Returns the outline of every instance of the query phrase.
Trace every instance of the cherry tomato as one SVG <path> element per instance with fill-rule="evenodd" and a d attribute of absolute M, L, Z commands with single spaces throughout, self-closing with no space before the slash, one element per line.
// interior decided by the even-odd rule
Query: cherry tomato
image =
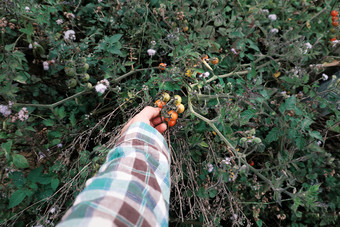
<path fill-rule="evenodd" d="M 333 23 L 332 21 L 332 25 L 335 27 L 336 27 L 340 24 L 339 23 L 338 21 L 334 21 Z"/>
<path fill-rule="evenodd" d="M 184 28 L 183 26 L 183 31 L 186 32 L 190 29 L 188 28 L 190 27 L 186 26 Z"/>
<path fill-rule="evenodd" d="M 168 122 L 168 126 L 171 127 L 172 127 L 176 124 L 176 120 L 169 119 L 171 120 Z"/>
<path fill-rule="evenodd" d="M 250 161 L 247 163 L 251 166 L 254 166 L 254 161 L 250 160 L 252 161 Z"/>
<path fill-rule="evenodd" d="M 211 63 L 215 65 L 219 63 L 219 59 L 215 57 L 214 57 L 212 58 L 211 59 Z"/>
<path fill-rule="evenodd" d="M 203 60 L 207 60 L 209 58 L 208 55 L 204 54 L 201 56 L 202 61 Z"/>
<path fill-rule="evenodd" d="M 177 120 L 178 116 L 177 112 L 176 112 L 173 110 L 172 110 L 168 112 L 171 118 L 171 120 Z"/>
<path fill-rule="evenodd" d="M 176 105 L 180 104 L 182 100 L 181 96 L 177 95 L 174 96 L 175 102 L 174 101 L 175 104 Z"/>
<path fill-rule="evenodd" d="M 160 100 L 157 100 L 155 103 L 155 105 L 159 107 L 160 108 L 162 108 L 165 104 L 166 103 Z"/>
<path fill-rule="evenodd" d="M 163 92 L 162 98 L 163 96 L 163 101 L 168 102 L 170 99 L 170 95 L 169 94 L 165 92 L 164 94 Z"/>
<path fill-rule="evenodd" d="M 334 11 L 331 11 L 331 16 L 338 16 L 338 12 L 336 10 L 332 10 Z"/>
<path fill-rule="evenodd" d="M 183 104 L 179 104 L 175 106 L 177 106 L 177 113 L 179 113 L 179 114 L 184 112 L 185 108 Z"/>
<path fill-rule="evenodd" d="M 336 16 L 332 16 L 332 22 L 337 21 L 338 21 L 338 17 Z"/>
<path fill-rule="evenodd" d="M 164 69 L 165 71 L 166 65 L 165 63 L 164 63 L 160 63 L 159 65 L 159 69 L 163 71 Z"/>

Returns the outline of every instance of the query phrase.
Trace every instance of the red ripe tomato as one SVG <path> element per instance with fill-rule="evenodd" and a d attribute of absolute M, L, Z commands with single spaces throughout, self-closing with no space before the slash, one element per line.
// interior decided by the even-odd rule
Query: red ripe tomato
<path fill-rule="evenodd" d="M 338 16 L 338 12 L 336 10 L 332 10 L 334 11 L 331 11 L 331 16 Z"/>
<path fill-rule="evenodd" d="M 254 161 L 250 160 L 252 161 L 250 161 L 247 163 L 251 166 L 254 166 Z"/>
<path fill-rule="evenodd" d="M 339 25 L 339 22 L 337 21 L 333 21 L 332 24 L 335 28 L 336 27 Z"/>
<path fill-rule="evenodd" d="M 332 16 L 332 22 L 337 21 L 338 21 L 338 17 L 336 16 Z"/>
<path fill-rule="evenodd" d="M 159 65 L 159 69 L 163 71 L 164 69 L 165 71 L 166 65 L 165 63 L 164 63 L 160 63 Z"/>
<path fill-rule="evenodd" d="M 155 103 L 155 105 L 159 107 L 160 108 L 162 108 L 165 104 L 165 102 L 160 101 L 162 100 L 157 100 Z"/>
<path fill-rule="evenodd" d="M 329 40 L 332 42 L 337 40 L 335 39 L 337 38 L 333 38 Z"/>
<path fill-rule="evenodd" d="M 171 120 L 168 122 L 168 126 L 171 127 L 172 127 L 176 124 L 176 120 L 169 119 Z"/>

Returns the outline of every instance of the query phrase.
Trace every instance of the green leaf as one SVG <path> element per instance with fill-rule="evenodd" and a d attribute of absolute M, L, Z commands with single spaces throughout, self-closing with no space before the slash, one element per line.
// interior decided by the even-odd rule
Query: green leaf
<path fill-rule="evenodd" d="M 278 140 L 278 139 L 280 135 L 280 128 L 276 127 L 274 127 L 267 135 L 265 140 L 266 140 L 267 143 L 270 143 L 274 141 Z"/>
<path fill-rule="evenodd" d="M 55 191 L 59 185 L 59 179 L 54 178 L 54 179 L 51 180 L 51 188 Z"/>
<path fill-rule="evenodd" d="M 75 116 L 74 112 L 73 114 L 72 112 L 69 118 L 70 122 L 73 127 L 76 126 L 76 121 L 77 123 Z"/>
<path fill-rule="evenodd" d="M 207 148 L 209 147 L 207 143 L 204 141 L 203 140 L 200 144 L 200 146 Z"/>
<path fill-rule="evenodd" d="M 323 139 L 320 133 L 321 132 L 315 131 L 309 131 L 309 134 L 310 136 L 322 141 L 323 141 Z"/>
<path fill-rule="evenodd" d="M 259 218 L 257 222 L 256 220 L 256 223 L 258 227 L 262 227 L 262 220 L 260 219 Z"/>
<path fill-rule="evenodd" d="M 241 118 L 245 118 L 249 120 L 250 119 L 255 116 L 256 112 L 257 111 L 253 109 L 249 109 L 247 110 L 242 113 L 241 114 Z"/>
<path fill-rule="evenodd" d="M 54 125 L 54 121 L 51 119 L 45 119 L 43 122 L 44 125 L 47 126 L 53 126 Z"/>
<path fill-rule="evenodd" d="M 12 140 L 7 141 L 6 143 L 2 143 L 1 146 L 1 147 L 6 153 L 10 153 L 12 144 Z"/>
<path fill-rule="evenodd" d="M 29 166 L 27 159 L 23 156 L 19 154 L 13 154 L 12 157 L 14 165 L 18 168 L 28 168 Z"/>
<path fill-rule="evenodd" d="M 25 190 L 20 189 L 16 191 L 11 195 L 11 196 L 9 200 L 9 205 L 8 209 L 12 208 L 18 205 L 25 199 L 26 195 Z"/>
<path fill-rule="evenodd" d="M 43 168 L 43 166 L 42 168 L 41 166 L 33 170 L 29 173 L 27 178 L 32 182 L 38 182 L 39 178 L 42 176 L 41 172 Z"/>
<path fill-rule="evenodd" d="M 109 38 L 109 42 L 111 43 L 115 43 L 118 42 L 123 35 L 121 34 L 116 34 L 114 35 Z"/>

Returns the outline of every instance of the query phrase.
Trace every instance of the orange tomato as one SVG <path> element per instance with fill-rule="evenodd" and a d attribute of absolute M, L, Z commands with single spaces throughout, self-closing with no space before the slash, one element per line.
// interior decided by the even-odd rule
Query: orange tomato
<path fill-rule="evenodd" d="M 202 61 L 203 60 L 207 60 L 208 59 L 208 55 L 204 54 L 201 56 Z"/>
<path fill-rule="evenodd" d="M 333 38 L 329 40 L 332 42 L 338 40 L 335 38 Z"/>
<path fill-rule="evenodd" d="M 171 120 L 168 122 L 168 126 L 171 127 L 172 127 L 176 124 L 176 120 L 169 119 Z"/>
<path fill-rule="evenodd" d="M 213 59 L 212 57 L 210 62 L 215 65 L 219 63 L 219 59 L 217 57 L 213 57 Z"/>
<path fill-rule="evenodd" d="M 160 63 L 159 66 L 160 71 L 161 70 L 165 70 L 166 66 L 166 64 L 164 63 Z"/>
<path fill-rule="evenodd" d="M 177 120 L 178 116 L 177 112 L 173 111 L 175 110 L 171 110 L 168 112 L 171 118 L 171 120 Z"/>
<path fill-rule="evenodd" d="M 339 25 L 339 22 L 337 21 L 333 21 L 332 24 L 335 28 L 336 27 Z"/>
<path fill-rule="evenodd" d="M 162 108 L 165 104 L 166 103 L 160 100 L 157 100 L 155 103 L 155 105 L 159 107 L 160 108 Z"/>

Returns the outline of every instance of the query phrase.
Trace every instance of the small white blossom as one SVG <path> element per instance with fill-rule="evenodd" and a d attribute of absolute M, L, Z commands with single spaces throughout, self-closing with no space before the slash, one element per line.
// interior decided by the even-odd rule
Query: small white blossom
<path fill-rule="evenodd" d="M 223 161 L 222 159 L 222 163 L 227 164 L 225 165 L 230 165 L 231 163 L 230 162 L 230 158 L 226 157 Z"/>
<path fill-rule="evenodd" d="M 20 121 L 24 121 L 28 119 L 29 117 L 28 111 L 26 107 L 23 107 L 18 113 L 18 118 Z"/>
<path fill-rule="evenodd" d="M 9 116 L 11 113 L 11 109 L 6 105 L 0 105 L 0 113 L 5 117 Z"/>
<path fill-rule="evenodd" d="M 107 85 L 106 87 L 105 85 L 100 83 L 101 84 L 97 84 L 95 87 L 95 90 L 99 93 L 103 94 L 106 90 L 107 89 Z"/>
<path fill-rule="evenodd" d="M 54 206 L 53 208 L 51 208 L 50 212 L 51 214 L 55 213 L 56 210 Z"/>
<path fill-rule="evenodd" d="M 207 164 L 208 170 L 208 172 L 211 173 L 212 172 L 214 167 L 212 167 L 214 166 L 210 163 Z"/>
<path fill-rule="evenodd" d="M 274 28 L 269 31 L 272 33 L 278 33 L 278 29 L 276 28 Z"/>
<path fill-rule="evenodd" d="M 321 141 L 317 141 L 317 145 L 319 146 L 323 143 Z"/>
<path fill-rule="evenodd" d="M 275 14 L 272 14 L 268 15 L 268 18 L 273 21 L 276 21 L 277 19 L 277 15 Z"/>
<path fill-rule="evenodd" d="M 42 159 L 46 157 L 46 156 L 43 152 L 39 152 L 38 155 L 39 155 L 39 159 Z"/>
<path fill-rule="evenodd" d="M 62 148 L 64 146 L 62 145 L 64 144 L 61 143 L 57 144 L 57 146 L 58 148 Z"/>
<path fill-rule="evenodd" d="M 149 56 L 151 56 L 155 55 L 156 51 L 157 50 L 152 49 L 148 49 L 147 52 Z"/>
<path fill-rule="evenodd" d="M 98 3 L 101 3 L 102 1 L 103 0 L 98 0 Z"/>
<path fill-rule="evenodd" d="M 67 40 L 76 40 L 75 32 L 73 30 L 69 30 L 65 32 L 64 33 L 64 39 Z"/>
<path fill-rule="evenodd" d="M 328 80 L 328 75 L 324 73 L 322 74 L 322 78 L 324 81 Z"/>
<path fill-rule="evenodd" d="M 43 69 L 47 71 L 48 69 L 49 71 L 49 63 L 46 61 L 44 61 L 43 64 Z"/>
<path fill-rule="evenodd" d="M 230 50 L 235 54 L 237 54 L 236 50 L 233 48 Z"/>
<path fill-rule="evenodd" d="M 209 72 L 205 72 L 203 75 L 204 79 L 205 78 L 209 77 L 210 73 Z"/>
<path fill-rule="evenodd" d="M 29 49 L 33 49 L 33 45 L 30 43 L 28 47 Z"/>
<path fill-rule="evenodd" d="M 109 82 L 107 79 L 104 79 L 99 82 L 102 83 L 107 86 L 109 86 L 110 83 Z"/>
<path fill-rule="evenodd" d="M 154 41 L 151 41 L 151 45 L 154 46 L 156 45 L 156 41 L 152 40 Z"/>
<path fill-rule="evenodd" d="M 60 19 L 56 20 L 56 22 L 58 25 L 63 24 L 63 19 Z"/>
<path fill-rule="evenodd" d="M 269 10 L 267 9 L 262 9 L 262 12 L 265 13 L 269 13 Z"/>
<path fill-rule="evenodd" d="M 30 9 L 27 5 L 25 8 L 26 13 L 27 12 L 31 11 L 30 10 Z"/>
<path fill-rule="evenodd" d="M 312 49 L 312 45 L 308 42 L 305 44 L 307 49 Z"/>

